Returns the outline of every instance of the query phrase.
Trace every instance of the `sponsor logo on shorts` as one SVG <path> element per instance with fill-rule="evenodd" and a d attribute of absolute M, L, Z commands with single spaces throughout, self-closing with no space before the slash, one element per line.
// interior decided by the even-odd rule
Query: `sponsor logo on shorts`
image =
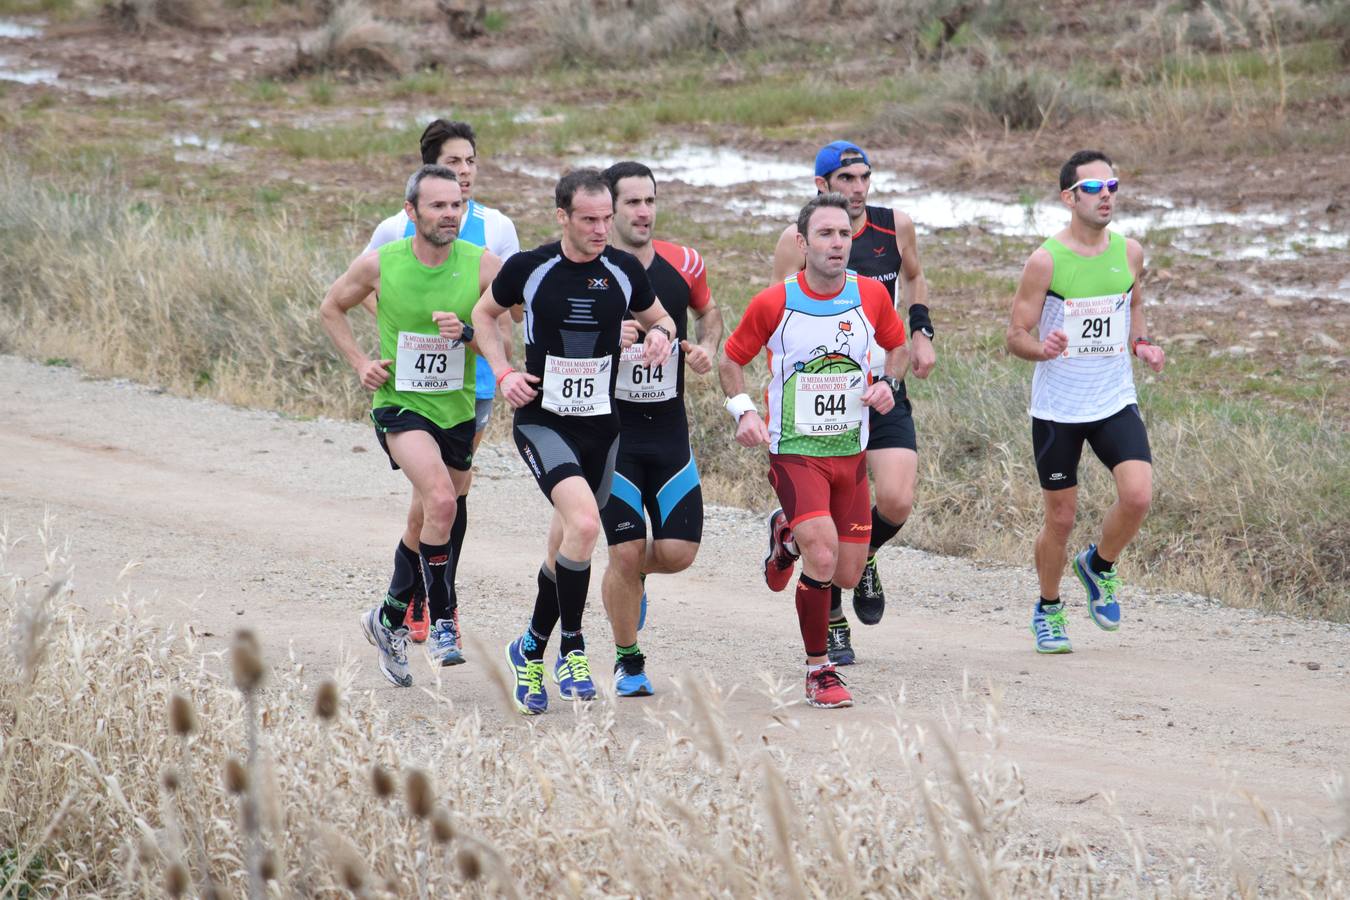
<path fill-rule="evenodd" d="M 524 450 L 524 455 L 528 464 L 536 477 L 542 477 L 542 470 L 534 455 L 531 447 L 526 446 Z"/>
<path fill-rule="evenodd" d="M 635 526 L 631 521 L 624 521 L 617 525 L 615 529 L 616 532 L 620 532 L 628 530 L 632 530 Z"/>
<path fill-rule="evenodd" d="M 1048 480 L 1053 481 L 1064 480 L 1066 476 L 1061 472 L 1055 472 L 1049 476 Z"/>
<path fill-rule="evenodd" d="M 861 533 L 866 533 L 871 531 L 870 523 L 863 525 L 856 523 L 851 523 L 850 528 L 850 532 Z"/>

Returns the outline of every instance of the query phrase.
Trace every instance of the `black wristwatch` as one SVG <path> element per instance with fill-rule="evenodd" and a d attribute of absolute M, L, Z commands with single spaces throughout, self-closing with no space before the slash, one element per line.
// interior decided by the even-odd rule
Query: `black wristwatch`
<path fill-rule="evenodd" d="M 915 329 L 915 333 L 923 336 L 931 341 L 934 336 L 934 331 L 930 324 Z"/>
<path fill-rule="evenodd" d="M 674 341 L 674 336 L 664 325 L 656 324 L 649 330 L 653 332 L 658 331 L 666 335 L 667 339 L 672 342 Z"/>
<path fill-rule="evenodd" d="M 462 332 L 460 340 L 462 344 L 468 344 L 473 341 L 475 333 L 474 327 L 470 324 L 464 324 L 462 328 Z"/>
<path fill-rule="evenodd" d="M 893 394 L 898 394 L 901 390 L 903 386 L 903 382 L 891 375 L 883 375 L 878 377 L 877 381 L 887 384 L 891 389 Z"/>

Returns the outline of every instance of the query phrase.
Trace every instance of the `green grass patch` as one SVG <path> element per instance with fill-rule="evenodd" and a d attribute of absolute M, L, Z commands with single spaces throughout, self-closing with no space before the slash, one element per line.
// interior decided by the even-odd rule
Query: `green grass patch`
<path fill-rule="evenodd" d="M 239 142 L 273 149 L 290 158 L 300 160 L 368 160 L 378 157 L 416 155 L 421 127 L 411 125 L 400 128 L 390 128 L 378 119 L 369 119 L 360 124 L 310 128 L 284 126 L 263 130 L 250 130 L 234 136 Z"/>
<path fill-rule="evenodd" d="M 265 78 L 254 82 L 251 87 L 251 94 L 254 100 L 262 103 L 273 104 L 283 99 L 286 95 L 284 87 L 275 80 Z"/>

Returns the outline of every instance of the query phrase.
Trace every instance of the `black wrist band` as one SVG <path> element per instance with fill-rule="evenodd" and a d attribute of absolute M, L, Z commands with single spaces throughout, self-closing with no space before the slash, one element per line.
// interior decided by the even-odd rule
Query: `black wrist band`
<path fill-rule="evenodd" d="M 468 344 L 472 342 L 474 338 L 475 330 L 473 326 L 469 324 L 465 324 L 462 328 L 462 332 L 460 340 L 462 344 Z"/>
<path fill-rule="evenodd" d="M 913 304 L 909 309 L 909 329 L 911 334 L 920 332 L 925 330 L 929 332 L 933 331 L 928 306 L 921 304 Z"/>

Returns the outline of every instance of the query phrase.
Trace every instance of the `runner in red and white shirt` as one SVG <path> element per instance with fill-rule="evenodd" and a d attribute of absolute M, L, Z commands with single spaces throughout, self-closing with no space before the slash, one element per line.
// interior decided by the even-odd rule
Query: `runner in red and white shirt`
<path fill-rule="evenodd" d="M 796 590 L 796 605 L 807 658 L 806 697 L 810 704 L 823 707 L 850 706 L 853 699 L 827 657 L 827 633 L 832 584 L 849 589 L 857 584 L 867 556 L 871 518 L 865 455 L 868 436 L 868 407 L 884 414 L 894 406 L 896 385 L 904 363 L 905 332 L 885 285 L 847 270 L 852 231 L 845 197 L 829 192 L 809 201 L 798 216 L 798 241 L 806 263 L 802 271 L 753 297 L 735 331 L 726 341 L 719 370 L 729 412 L 738 420 L 736 441 L 749 448 L 768 443 L 770 455 L 769 479 L 783 506 L 769 517 L 769 548 L 765 560 L 765 580 L 772 591 L 785 589 L 799 555 L 804 565 Z M 767 422 L 745 391 L 744 369 L 763 349 L 768 352 Z M 886 351 L 885 376 L 871 380 L 873 344 Z"/>

